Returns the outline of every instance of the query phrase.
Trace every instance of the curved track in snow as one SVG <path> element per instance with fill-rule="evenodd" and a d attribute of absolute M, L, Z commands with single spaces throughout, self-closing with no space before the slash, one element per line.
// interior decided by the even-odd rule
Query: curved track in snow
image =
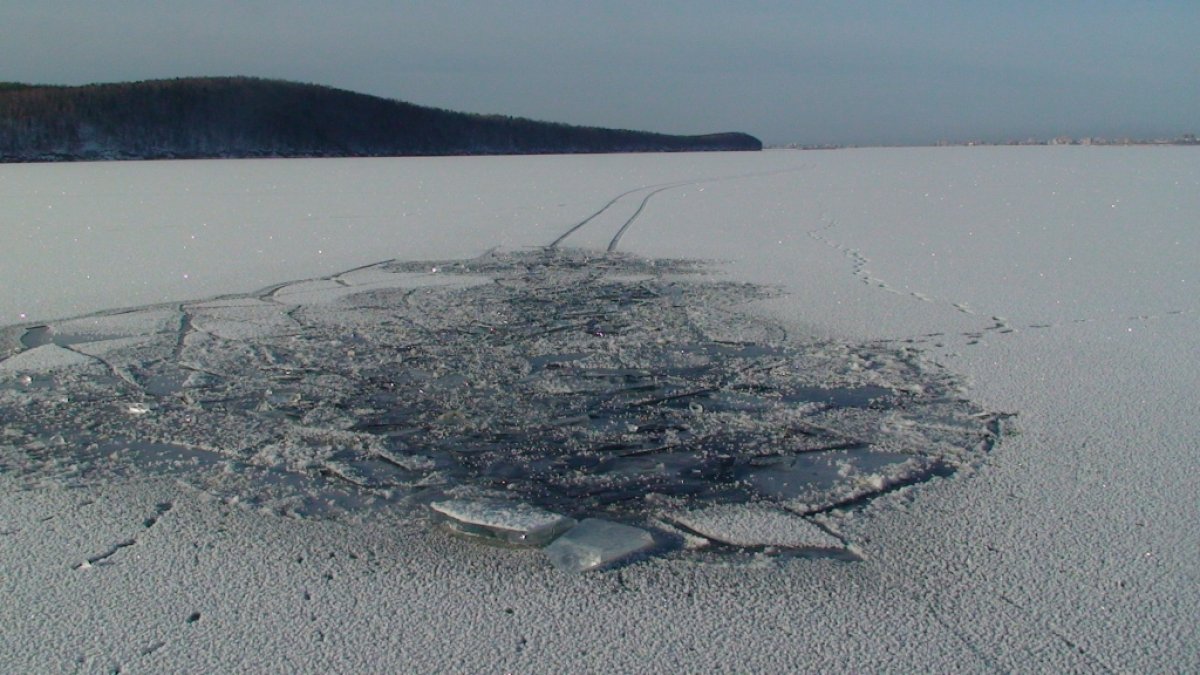
<path fill-rule="evenodd" d="M 660 188 L 656 192 L 673 187 L 685 185 L 691 183 L 686 181 L 676 183 L 656 184 L 641 186 L 623 192 L 612 199 L 601 208 L 570 228 L 546 247 L 550 249 L 558 248 L 561 243 L 584 227 L 593 220 L 606 212 L 624 198 L 635 193 L 654 188 Z M 625 228 L 641 213 L 640 207 L 636 215 L 625 224 Z M 613 250 L 611 243 L 609 250 Z M 645 199 L 642 205 L 644 207 Z"/>
<path fill-rule="evenodd" d="M 650 192 L 642 201 L 638 208 L 634 213 L 622 226 L 613 237 L 607 247 L 607 251 L 611 253 L 616 251 L 620 240 L 624 234 L 640 215 L 651 198 L 664 191 L 678 186 L 665 186 Z"/>
<path fill-rule="evenodd" d="M 547 249 L 557 249 L 570 237 L 578 232 L 594 220 L 607 212 L 628 196 L 651 189 L 642 200 L 637 209 L 627 221 L 621 226 L 608 243 L 605 251 L 612 253 L 617 251 L 620 241 L 624 235 L 641 215 L 651 198 L 665 191 L 690 185 L 697 186 L 708 183 L 716 183 L 739 179 L 787 173 L 800 172 L 808 167 L 802 166 L 771 171 L 721 176 L 639 186 L 621 193 L 613 198 L 597 211 L 572 226 L 546 246 Z"/>

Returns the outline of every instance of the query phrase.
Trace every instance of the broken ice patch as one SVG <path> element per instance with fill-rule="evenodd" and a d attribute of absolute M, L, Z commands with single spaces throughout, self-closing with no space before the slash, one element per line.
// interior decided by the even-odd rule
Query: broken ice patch
<path fill-rule="evenodd" d="M 689 543 L 668 526 L 716 543 L 709 551 L 834 547 L 804 516 L 846 509 L 894 489 L 942 476 L 979 461 L 998 439 L 998 420 L 964 397 L 961 381 L 914 349 L 798 339 L 767 319 L 738 309 L 775 291 L 705 276 L 705 264 L 555 249 L 486 255 L 472 260 L 382 263 L 321 280 L 285 284 L 257 293 L 25 328 L 0 365 L 0 431 L 21 440 L 30 468 L 45 460 L 89 471 L 106 461 L 98 449 L 134 442 L 161 447 L 203 448 L 231 466 L 227 474 L 195 480 L 222 496 L 272 483 L 266 504 L 304 503 L 303 512 L 337 516 L 362 504 L 404 509 L 423 519 L 432 500 L 434 521 L 458 533 L 509 546 L 542 546 L 568 569 L 609 565 L 628 543 L 638 553 L 660 532 L 656 553 Z M 561 534 L 572 520 L 607 522 L 618 530 L 590 523 Z M 502 494 L 497 500 L 461 501 L 460 496 Z M 244 481 L 251 466 L 263 481 Z"/>

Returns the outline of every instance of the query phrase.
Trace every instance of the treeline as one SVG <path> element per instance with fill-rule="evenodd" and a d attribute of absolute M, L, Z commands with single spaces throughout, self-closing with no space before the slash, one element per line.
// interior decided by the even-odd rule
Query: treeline
<path fill-rule="evenodd" d="M 0 83 L 0 161 L 66 161 L 73 160 L 242 157 L 311 157 L 737 150 L 761 150 L 759 139 L 740 133 L 685 136 L 557 124 L 510 117 L 452 112 L 321 86 L 252 78 L 187 78 L 181 79 L 66 87 Z"/>

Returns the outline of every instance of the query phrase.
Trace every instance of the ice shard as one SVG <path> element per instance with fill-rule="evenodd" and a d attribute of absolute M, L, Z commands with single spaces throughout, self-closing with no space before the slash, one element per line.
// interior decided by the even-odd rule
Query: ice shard
<path fill-rule="evenodd" d="M 573 519 L 525 503 L 496 500 L 479 500 L 455 499 L 430 503 L 430 507 L 434 513 L 434 521 L 455 533 L 481 539 L 503 545 L 526 547 L 541 547 L 576 523 Z"/>
<path fill-rule="evenodd" d="M 562 571 L 583 572 L 615 562 L 652 547 L 655 543 L 652 534 L 642 529 L 599 519 L 588 518 L 582 521 L 576 526 L 555 540 L 544 549 L 551 562 Z"/>

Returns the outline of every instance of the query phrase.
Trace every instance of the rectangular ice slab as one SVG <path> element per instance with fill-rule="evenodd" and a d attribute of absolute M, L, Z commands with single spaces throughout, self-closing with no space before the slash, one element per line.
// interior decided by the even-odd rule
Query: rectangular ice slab
<path fill-rule="evenodd" d="M 434 512 L 434 520 L 456 533 L 479 538 L 501 544 L 528 547 L 541 547 L 576 523 L 573 519 L 553 513 L 525 503 L 494 500 L 475 500 L 457 499 L 430 503 L 430 507 Z"/>
<path fill-rule="evenodd" d="M 639 528 L 597 519 L 588 518 L 582 521 L 575 527 L 561 536 L 544 549 L 551 562 L 558 568 L 565 571 L 584 572 L 616 561 L 655 545 L 651 533 Z"/>

